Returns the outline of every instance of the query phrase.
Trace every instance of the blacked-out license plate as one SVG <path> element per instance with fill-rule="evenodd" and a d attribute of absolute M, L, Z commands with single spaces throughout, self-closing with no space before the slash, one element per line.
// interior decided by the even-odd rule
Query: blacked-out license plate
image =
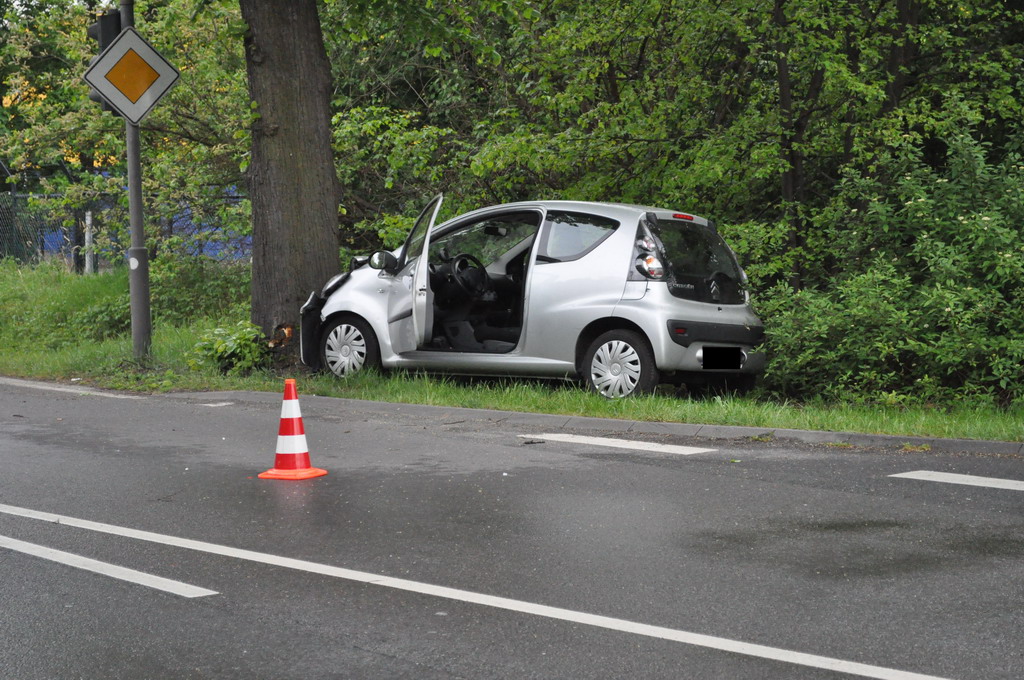
<path fill-rule="evenodd" d="M 704 370 L 736 370 L 740 369 L 742 361 L 741 349 L 737 347 L 723 347 L 705 346 L 703 349 L 703 364 L 702 366 Z"/>

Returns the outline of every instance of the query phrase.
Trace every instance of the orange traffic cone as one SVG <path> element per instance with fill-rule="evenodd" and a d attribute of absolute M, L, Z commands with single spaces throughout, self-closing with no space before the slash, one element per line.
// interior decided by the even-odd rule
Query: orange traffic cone
<path fill-rule="evenodd" d="M 327 470 L 311 467 L 309 454 L 297 394 L 295 379 L 286 379 L 285 384 L 275 462 L 274 467 L 258 475 L 261 479 L 301 480 L 326 475 Z"/>

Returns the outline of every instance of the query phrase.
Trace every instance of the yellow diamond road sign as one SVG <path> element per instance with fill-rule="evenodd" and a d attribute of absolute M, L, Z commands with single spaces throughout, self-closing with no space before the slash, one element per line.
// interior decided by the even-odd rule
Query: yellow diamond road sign
<path fill-rule="evenodd" d="M 133 124 L 138 124 L 177 81 L 180 73 L 161 55 L 131 26 L 121 32 L 84 74 L 84 79 L 119 113 Z"/>

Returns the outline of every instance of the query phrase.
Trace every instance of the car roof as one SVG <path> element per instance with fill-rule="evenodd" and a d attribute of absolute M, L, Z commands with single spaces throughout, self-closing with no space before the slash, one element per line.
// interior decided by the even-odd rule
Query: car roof
<path fill-rule="evenodd" d="M 683 211 L 632 204 L 590 201 L 550 200 L 539 200 L 535 201 L 522 201 L 490 206 L 459 215 L 456 219 L 460 219 L 493 211 L 502 211 L 512 209 L 528 209 L 540 207 L 549 210 L 582 211 L 596 212 L 608 216 L 617 216 L 621 219 L 625 217 L 638 217 L 651 212 L 655 213 L 662 218 L 670 218 L 674 215 L 685 214 L 693 218 L 700 223 L 707 223 L 706 219 L 698 215 Z"/>

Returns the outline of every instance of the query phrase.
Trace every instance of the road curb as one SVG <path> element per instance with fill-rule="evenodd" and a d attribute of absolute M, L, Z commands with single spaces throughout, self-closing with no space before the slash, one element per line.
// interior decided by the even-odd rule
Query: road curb
<path fill-rule="evenodd" d="M 813 444 L 837 444 L 857 447 L 993 455 L 1024 455 L 1024 442 L 962 439 L 739 426 L 639 421 L 441 406 L 397 403 L 302 395 L 304 408 L 314 407 L 326 411 L 336 411 L 339 403 L 359 409 L 423 415 L 435 420 L 442 419 L 439 414 L 471 420 L 519 424 L 546 430 L 558 430 L 645 434 L 724 440 L 787 440 Z M 268 392 L 223 391 L 170 393 L 154 396 L 194 401 L 230 401 L 279 404 L 280 394 Z M 51 389 L 74 394 L 127 398 L 146 398 L 138 395 L 126 395 L 120 392 L 51 382 L 8 378 L 0 378 L 0 384 Z"/>
<path fill-rule="evenodd" d="M 397 403 L 302 395 L 304 414 L 316 410 L 337 411 L 338 404 L 351 406 L 355 410 L 391 411 L 406 414 L 420 414 L 438 422 L 454 418 L 507 424 L 511 423 L 540 428 L 546 431 L 596 431 L 627 434 L 648 434 L 724 440 L 787 440 L 813 444 L 837 444 L 857 447 L 993 455 L 1024 455 L 1024 442 L 943 438 L 741 426 L 638 421 L 455 407 Z M 211 392 L 207 393 L 177 393 L 166 395 L 174 398 L 211 400 L 215 401 L 228 400 L 276 403 L 281 397 L 272 393 L 240 392 Z"/>

